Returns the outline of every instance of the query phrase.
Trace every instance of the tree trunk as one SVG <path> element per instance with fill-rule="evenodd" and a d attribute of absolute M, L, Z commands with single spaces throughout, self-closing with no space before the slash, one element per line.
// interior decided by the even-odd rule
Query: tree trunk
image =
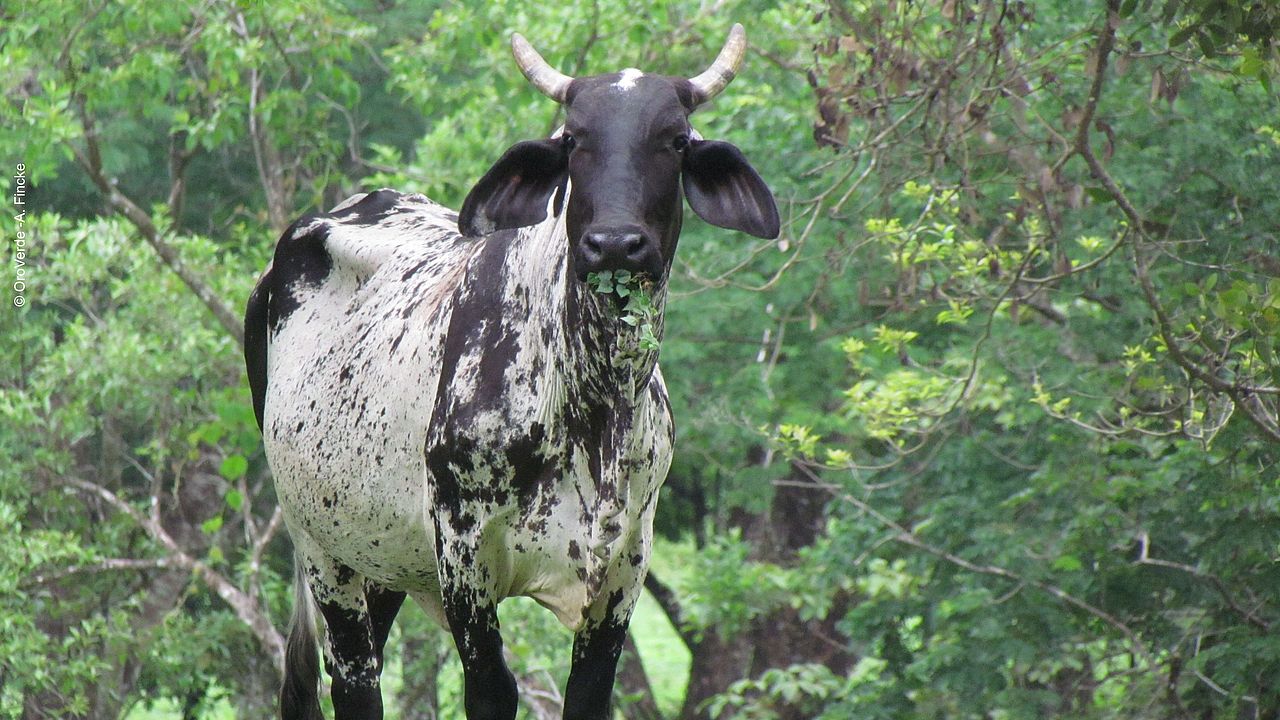
<path fill-rule="evenodd" d="M 655 701 L 652 687 L 638 651 L 630 632 L 628 632 L 620 662 L 615 690 L 615 706 L 629 720 L 665 720 Z"/>
<path fill-rule="evenodd" d="M 452 647 L 450 640 L 445 633 L 414 607 L 405 607 L 398 622 L 401 634 L 398 646 L 402 662 L 402 685 L 397 700 L 401 720 L 439 720 L 439 673 Z"/>
<path fill-rule="evenodd" d="M 715 630 L 711 629 L 704 635 L 702 640 L 690 647 L 691 657 L 690 677 L 680 715 L 680 720 L 706 720 L 712 717 L 700 707 L 713 697 L 722 692 L 733 682 L 743 677 L 750 662 L 752 648 L 745 635 L 726 640 L 721 638 Z"/>

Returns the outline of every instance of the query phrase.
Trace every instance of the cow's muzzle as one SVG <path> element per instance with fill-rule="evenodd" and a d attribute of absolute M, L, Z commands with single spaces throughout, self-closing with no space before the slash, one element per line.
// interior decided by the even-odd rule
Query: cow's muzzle
<path fill-rule="evenodd" d="M 579 280 L 585 280 L 590 273 L 608 270 L 612 271 L 627 270 L 636 274 L 645 273 L 652 277 L 659 277 L 663 268 L 657 243 L 639 227 L 620 227 L 616 228 L 592 229 L 584 233 L 577 247 L 575 263 Z"/>

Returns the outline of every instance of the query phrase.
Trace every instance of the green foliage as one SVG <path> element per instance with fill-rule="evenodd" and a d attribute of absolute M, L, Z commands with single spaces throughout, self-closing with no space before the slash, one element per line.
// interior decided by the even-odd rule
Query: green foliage
<path fill-rule="evenodd" d="M 645 354 L 659 349 L 660 341 L 656 334 L 661 311 L 654 303 L 652 296 L 653 282 L 642 276 L 636 276 L 626 270 L 611 271 L 605 270 L 588 274 L 587 282 L 595 292 L 608 296 L 615 296 L 620 304 L 624 301 L 619 313 L 619 320 L 636 330 L 634 336 L 620 337 L 614 356 L 615 362 L 635 364 Z"/>
<path fill-rule="evenodd" d="M 855 684 L 855 678 L 843 678 L 833 674 L 829 668 L 818 664 L 802 664 L 783 668 L 772 668 L 763 672 L 759 678 L 742 680 L 734 683 L 727 691 L 709 704 L 708 713 L 713 717 L 722 717 L 738 720 L 775 720 L 782 716 L 776 707 L 780 706 L 806 713 L 813 718 L 840 717 L 822 713 L 823 709 L 831 700 L 847 695 L 850 686 Z"/>
<path fill-rule="evenodd" d="M 714 631 L 726 637 L 740 633 L 752 620 L 766 614 L 774 607 L 785 602 L 788 583 L 785 571 L 773 564 L 748 561 L 750 547 L 735 533 L 717 539 L 710 545 L 702 549 L 693 560 L 692 573 L 698 581 L 684 602 L 687 624 L 698 633 Z"/>
<path fill-rule="evenodd" d="M 691 549 L 678 568 L 656 567 L 674 586 L 693 653 L 750 642 L 775 621 L 822 639 L 771 666 L 737 667 L 707 707 L 714 717 L 1261 717 L 1277 712 L 1280 478 L 1277 472 L 1280 288 L 1274 217 L 1280 217 L 1274 3 L 1239 1 L 714 3 L 715 12 L 679 2 L 570 4 L 180 3 L 26 3 L 0 23 L 0 156 L 22 160 L 32 181 L 30 305 L 0 316 L 0 523 L 9 539 L 0 552 L 0 715 L 117 716 L 135 705 L 203 710 L 232 698 L 241 717 L 267 716 L 276 678 L 260 637 L 143 522 L 152 517 L 187 557 L 229 581 L 277 631 L 287 615 L 289 547 L 271 534 L 274 500 L 234 339 L 154 248 L 167 246 L 216 299 L 238 308 L 287 221 L 377 184 L 423 192 L 453 207 L 508 144 L 554 130 L 560 112 L 515 72 L 506 45 L 510 31 L 524 32 L 554 65 L 572 74 L 629 66 L 687 76 L 704 68 L 731 19 L 745 22 L 753 51 L 729 91 L 692 117 L 703 136 L 735 142 L 776 192 L 786 224 L 778 241 L 757 241 L 687 218 L 669 287 L 656 289 L 615 273 L 591 279 L 638 332 L 623 361 L 660 346 L 680 437 L 657 524 Z M 544 611 L 528 605 L 504 606 L 503 623 L 520 673 L 564 685 L 568 639 Z M 444 714 L 460 705 L 457 667 L 408 657 L 396 694 L 412 694 L 415 668 L 437 675 Z M 784 490 L 810 494 L 810 516 L 778 504 Z M 846 668 L 816 655 L 834 644 L 855 658 Z M 151 236 L 115 196 L 125 196 L 155 228 Z M 401 631 L 439 643 L 415 619 Z"/>

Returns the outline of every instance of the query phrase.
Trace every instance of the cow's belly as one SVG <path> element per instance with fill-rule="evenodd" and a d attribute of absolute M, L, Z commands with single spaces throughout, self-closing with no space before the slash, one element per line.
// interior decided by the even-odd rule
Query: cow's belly
<path fill-rule="evenodd" d="M 375 447 L 344 440 L 344 435 L 304 430 L 266 434 L 266 442 L 278 496 L 292 535 L 304 534 L 309 544 L 337 561 L 389 588 L 422 592 L 438 588 L 434 534 L 426 528 L 422 461 L 414 462 L 408 448 L 409 438 Z"/>
<path fill-rule="evenodd" d="M 423 427 L 413 419 L 426 401 L 421 384 L 388 377 L 356 386 L 343 379 L 344 365 L 338 352 L 327 355 L 317 352 L 286 373 L 282 362 L 268 385 L 264 419 L 264 440 L 279 499 L 292 534 L 304 533 L 313 548 L 387 587 L 419 592 L 438 587 L 433 531 L 427 525 L 422 451 Z"/>

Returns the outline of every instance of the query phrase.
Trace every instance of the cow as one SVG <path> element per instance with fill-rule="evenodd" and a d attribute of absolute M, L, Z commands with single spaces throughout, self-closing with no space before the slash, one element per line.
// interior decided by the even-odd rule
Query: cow
<path fill-rule="evenodd" d="M 563 718 L 609 719 L 615 671 L 630 616 L 648 570 L 656 497 L 669 467 L 675 435 L 655 342 L 638 342 L 641 329 L 660 339 L 667 282 L 682 222 L 683 199 L 708 223 L 769 239 L 779 235 L 779 215 L 771 192 L 740 151 L 729 143 L 705 140 L 689 126 L 689 114 L 719 93 L 735 75 L 745 52 L 745 31 L 736 24 L 712 66 L 691 80 L 630 70 L 575 79 L 553 69 L 518 33 L 510 39 L 517 63 L 531 84 L 565 108 L 564 126 L 549 138 L 516 143 L 478 180 L 456 214 L 423 196 L 384 189 L 350 198 L 327 213 L 303 217 L 286 230 L 246 306 L 245 357 L 254 408 L 295 555 L 296 595 L 280 703 L 285 720 L 320 719 L 318 631 L 323 627 L 323 658 L 337 720 L 382 718 L 380 675 L 386 635 L 407 595 L 452 634 L 463 669 L 467 720 L 512 720 L 517 710 L 517 686 L 504 661 L 496 605 L 506 597 L 531 596 L 575 633 Z M 628 322 L 620 291 L 602 292 L 605 272 L 648 292 L 653 310 L 646 323 Z"/>

